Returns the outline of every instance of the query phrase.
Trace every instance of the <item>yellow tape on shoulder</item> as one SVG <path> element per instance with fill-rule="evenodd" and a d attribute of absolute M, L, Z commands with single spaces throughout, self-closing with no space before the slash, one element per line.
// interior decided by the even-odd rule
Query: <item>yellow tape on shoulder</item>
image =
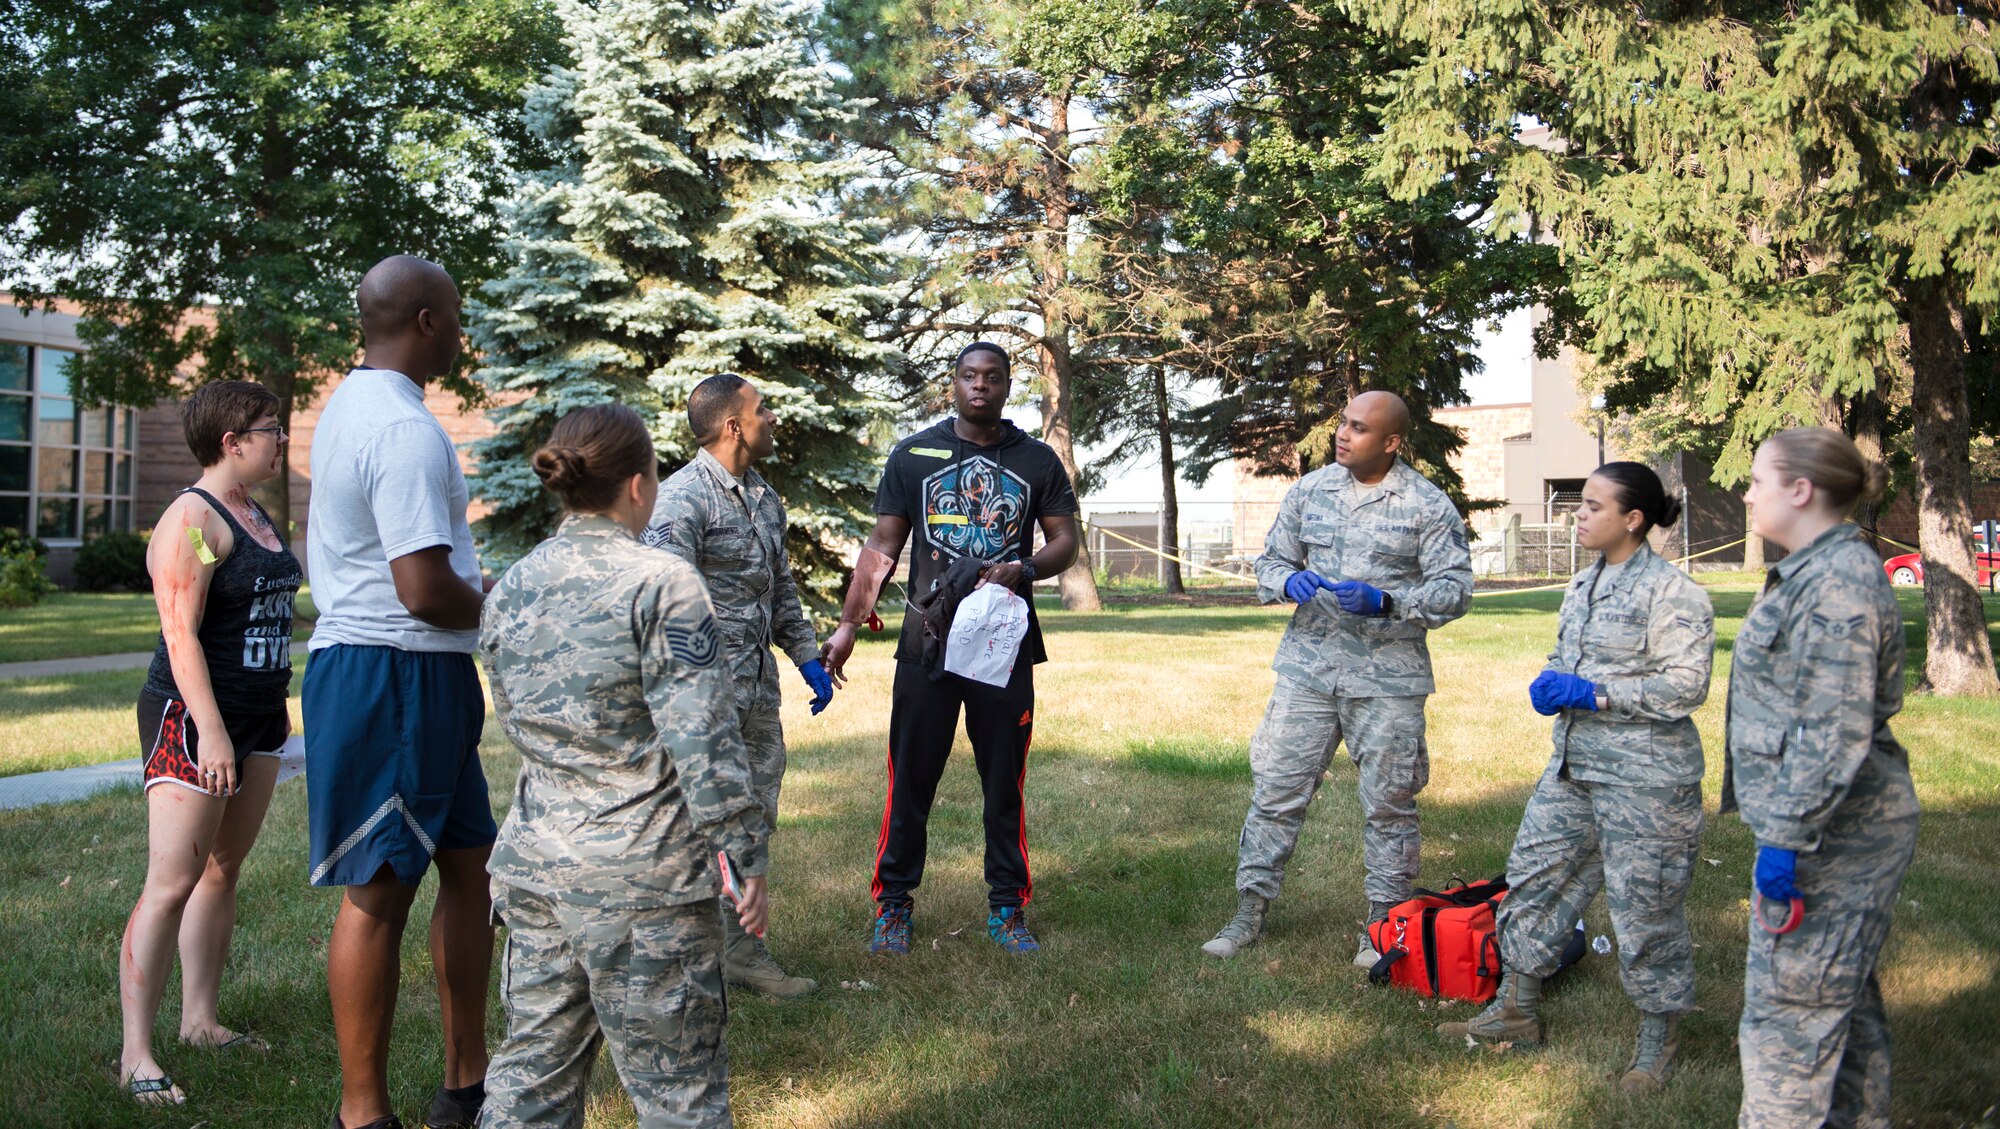
<path fill-rule="evenodd" d="M 912 447 L 907 450 L 912 454 L 944 459 L 952 458 L 952 452 L 944 449 L 923 447 Z"/>
<path fill-rule="evenodd" d="M 191 526 L 186 528 L 187 538 L 192 546 L 199 561 L 205 565 L 214 565 L 218 559 L 205 542 L 202 530 L 198 527 Z"/>

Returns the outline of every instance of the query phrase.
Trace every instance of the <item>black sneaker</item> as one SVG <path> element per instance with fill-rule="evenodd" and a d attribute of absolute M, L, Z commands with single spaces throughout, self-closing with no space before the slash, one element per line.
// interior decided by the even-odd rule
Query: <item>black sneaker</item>
<path fill-rule="evenodd" d="M 457 1093 L 441 1084 L 425 1119 L 425 1129 L 476 1129 L 485 1096 L 483 1081 L 472 1087 L 461 1088 Z M 468 1090 L 474 1091 L 469 1100 L 466 1094 Z"/>
<path fill-rule="evenodd" d="M 349 1127 L 341 1120 L 337 1108 L 330 1123 L 330 1129 L 405 1129 L 398 1116 L 392 1114 L 386 1117 L 377 1119 L 360 1126 Z"/>

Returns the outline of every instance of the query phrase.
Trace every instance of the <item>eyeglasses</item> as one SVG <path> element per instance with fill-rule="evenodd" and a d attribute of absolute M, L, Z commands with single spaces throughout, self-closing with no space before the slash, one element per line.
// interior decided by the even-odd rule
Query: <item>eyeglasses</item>
<path fill-rule="evenodd" d="M 264 432 L 275 433 L 278 442 L 282 443 L 288 441 L 289 436 L 285 428 L 278 426 L 246 429 L 237 433 L 239 436 Z"/>

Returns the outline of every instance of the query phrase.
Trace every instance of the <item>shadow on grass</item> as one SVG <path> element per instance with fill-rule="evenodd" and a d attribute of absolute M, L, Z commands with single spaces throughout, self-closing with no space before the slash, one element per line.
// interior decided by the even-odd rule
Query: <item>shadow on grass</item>
<path fill-rule="evenodd" d="M 1234 962 L 1214 962 L 1197 948 L 1233 911 L 1236 844 L 1249 788 L 1238 745 L 1214 751 L 1169 737 L 1125 744 L 1122 755 L 1040 758 L 1028 781 L 1028 827 L 1038 887 L 1029 914 L 1047 949 L 1037 959 L 1008 958 L 985 940 L 978 787 L 965 758 L 948 770 L 931 824 L 930 866 L 919 899 L 916 953 L 898 962 L 866 957 L 867 869 L 882 802 L 881 732 L 862 730 L 845 740 L 795 743 L 799 810 L 775 845 L 779 956 L 827 986 L 814 998 L 780 1004 L 732 997 L 730 1041 L 738 1124 L 760 1126 L 1594 1126 L 1694 1129 L 1733 1121 L 1738 1087 L 1732 1040 L 1741 993 L 1751 838 L 1737 819 L 1710 819 L 1689 907 L 1702 1007 L 1684 1025 L 1682 1073 L 1656 1101 L 1626 1102 L 1605 1079 L 1625 1065 L 1636 1020 L 1611 957 L 1592 956 L 1548 992 L 1549 1047 L 1533 1055 L 1472 1050 L 1436 1038 L 1431 1025 L 1472 1012 L 1369 986 L 1350 962 L 1362 899 L 1355 769 L 1339 754 L 1312 809 L 1265 939 Z M 170 984 L 160 1027 L 168 1067 L 197 1099 L 176 1111 L 138 1110 L 114 1088 L 116 946 L 145 864 L 144 810 L 131 793 L 55 809 L 0 815 L 0 1043 L 8 1058 L 8 1123 L 32 1126 L 324 1125 L 339 1078 L 323 981 L 324 942 L 338 895 L 305 887 L 303 788 L 281 791 L 244 877 L 238 947 L 223 990 L 223 1018 L 271 1039 L 270 1056 L 226 1056 L 173 1046 L 177 993 Z M 1928 818 L 1883 970 L 1896 1037 L 1896 1123 L 1974 1125 L 2000 1092 L 1991 1018 L 2000 1012 L 1999 807 L 1979 801 Z M 1534 775 L 1523 766 L 1441 799 L 1441 784 L 1421 799 L 1426 886 L 1501 870 Z M 390 1084 L 407 1121 L 422 1110 L 441 1068 L 437 1009 L 418 906 L 406 942 Z M 615 1077 L 601 1062 L 593 1080 L 591 1129 L 632 1124 Z M 511 757 L 488 761 L 496 803 L 512 793 Z M 1592 934 L 1609 932 L 1601 900 L 1585 918 Z M 864 978 L 880 990 L 842 990 Z"/>

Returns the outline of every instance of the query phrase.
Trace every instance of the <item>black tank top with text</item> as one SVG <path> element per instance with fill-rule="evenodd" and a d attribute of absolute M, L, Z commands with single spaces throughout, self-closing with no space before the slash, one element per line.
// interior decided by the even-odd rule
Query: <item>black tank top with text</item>
<path fill-rule="evenodd" d="M 204 490 L 191 487 L 184 492 L 198 495 L 228 523 L 235 541 L 230 555 L 214 568 L 197 634 L 219 710 L 229 715 L 256 714 L 284 708 L 292 675 L 290 648 L 295 595 L 302 582 L 301 565 L 280 532 L 278 551 L 267 549 L 248 533 L 226 506 Z M 181 700 L 162 633 L 144 687 L 159 697 Z"/>

